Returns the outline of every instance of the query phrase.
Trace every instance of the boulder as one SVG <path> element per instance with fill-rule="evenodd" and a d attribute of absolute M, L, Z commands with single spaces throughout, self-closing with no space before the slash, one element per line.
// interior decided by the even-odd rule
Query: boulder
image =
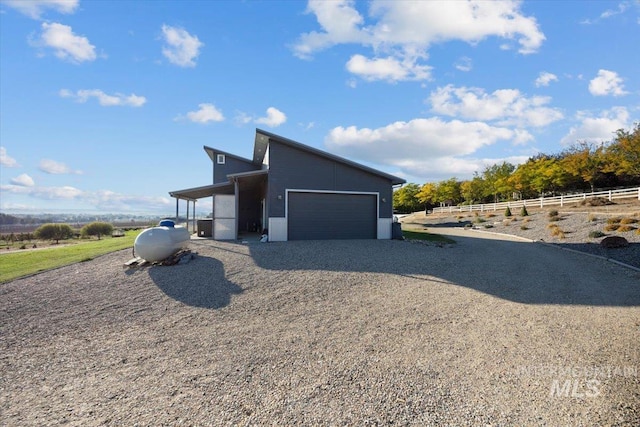
<path fill-rule="evenodd" d="M 629 242 L 624 237 L 618 236 L 608 236 L 603 239 L 600 243 L 601 246 L 605 248 L 620 248 L 629 246 Z"/>

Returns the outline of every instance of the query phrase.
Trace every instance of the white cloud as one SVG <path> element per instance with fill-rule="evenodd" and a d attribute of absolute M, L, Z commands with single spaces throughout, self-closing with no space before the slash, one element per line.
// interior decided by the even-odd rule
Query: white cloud
<path fill-rule="evenodd" d="M 476 120 L 496 121 L 501 125 L 512 125 L 541 127 L 563 118 L 561 111 L 545 106 L 552 100 L 548 97 L 535 96 L 528 99 L 516 89 L 501 89 L 489 94 L 478 88 L 454 87 L 452 84 L 438 88 L 430 94 L 428 100 L 432 106 L 432 111 L 439 114 Z"/>
<path fill-rule="evenodd" d="M 67 89 L 62 89 L 59 93 L 60 96 L 66 98 L 73 98 L 78 102 L 83 103 L 92 97 L 97 99 L 100 105 L 105 106 L 125 106 L 140 107 L 146 103 L 146 98 L 143 96 L 139 96 L 134 94 L 128 95 L 117 93 L 113 95 L 109 95 L 98 89 L 86 90 L 78 90 L 75 94 Z"/>
<path fill-rule="evenodd" d="M 600 18 L 605 19 L 609 18 L 616 15 L 624 13 L 628 8 L 629 6 L 629 2 L 624 1 L 626 2 L 620 2 L 617 9 L 609 9 L 603 12 L 600 16 Z"/>
<path fill-rule="evenodd" d="M 220 122 L 225 120 L 221 110 L 217 109 L 213 104 L 207 103 L 202 103 L 198 105 L 200 110 L 189 112 L 187 114 L 187 118 L 191 121 L 197 123 L 205 124 L 211 122 Z M 180 119 L 180 115 L 179 117 L 176 119 Z"/>
<path fill-rule="evenodd" d="M 616 72 L 602 69 L 600 69 L 597 76 L 589 82 L 589 92 L 595 96 L 607 96 L 605 95 L 622 96 L 628 94 L 624 89 L 623 80 Z"/>
<path fill-rule="evenodd" d="M 0 165 L 11 168 L 19 166 L 16 160 L 8 155 L 7 152 L 6 148 L 0 146 Z"/>
<path fill-rule="evenodd" d="M 110 212 L 137 211 L 164 211 L 171 206 L 171 200 L 166 197 L 126 195 L 107 190 L 101 190 L 93 192 L 84 191 L 80 189 L 70 186 L 55 187 L 37 186 L 28 186 L 12 184 L 10 185 L 0 185 L 0 192 L 26 196 L 43 200 L 59 200 L 79 202 L 88 204 L 99 210 Z"/>
<path fill-rule="evenodd" d="M 352 56 L 346 65 L 348 71 L 368 81 L 385 80 L 393 82 L 397 81 L 416 80 L 425 80 L 430 78 L 430 71 L 432 67 L 416 64 L 415 60 L 406 58 L 402 61 L 393 57 L 368 59 L 362 55 L 357 54 Z"/>
<path fill-rule="evenodd" d="M 163 25 L 162 29 L 164 40 L 166 44 L 162 50 L 163 55 L 173 64 L 183 67 L 195 67 L 196 64 L 195 59 L 200 55 L 200 50 L 204 45 L 196 36 L 192 36 L 185 29 Z"/>
<path fill-rule="evenodd" d="M 578 126 L 571 127 L 569 133 L 561 139 L 561 144 L 567 146 L 575 143 L 579 141 L 584 141 L 594 143 L 599 143 L 612 140 L 615 136 L 615 132 L 619 129 L 630 129 L 629 114 L 626 108 L 622 107 L 613 107 L 612 109 L 602 111 L 599 116 L 595 117 L 590 113 L 585 111 L 579 111 L 576 115 L 576 119 L 580 122 Z"/>
<path fill-rule="evenodd" d="M 269 127 L 277 127 L 281 125 L 286 122 L 287 119 L 286 114 L 274 107 L 269 107 L 267 110 L 267 116 L 259 118 L 254 121 L 258 124 L 263 124 Z"/>
<path fill-rule="evenodd" d="M 0 190 L 9 193 L 26 195 L 40 199 L 51 200 L 56 200 L 60 199 L 65 200 L 77 199 L 84 193 L 80 190 L 71 186 L 55 187 L 27 187 L 20 185 L 1 185 Z"/>
<path fill-rule="evenodd" d="M 539 29 L 535 18 L 524 16 L 520 10 L 521 1 L 488 2 L 484 1 L 408 2 L 375 0 L 370 3 L 368 16 L 374 23 L 366 25 L 365 20 L 355 7 L 355 2 L 350 0 L 331 1 L 309 0 L 307 11 L 315 15 L 321 30 L 301 34 L 292 48 L 296 56 L 307 59 L 317 52 L 341 44 L 357 44 L 371 48 L 374 53 L 373 58 L 366 58 L 363 54 L 353 55 L 346 68 L 370 80 L 391 80 L 395 75 L 402 79 L 410 75 L 414 79 L 428 79 L 430 67 L 417 61 L 426 59 L 429 46 L 455 40 L 475 44 L 489 37 L 498 37 L 510 40 L 518 40 L 520 53 L 527 54 L 537 51 L 546 37 Z M 364 65 L 373 66 L 378 69 L 370 73 L 364 73 Z M 464 63 L 460 63 L 462 71 L 470 67 Z"/>
<path fill-rule="evenodd" d="M 47 9 L 51 9 L 64 14 L 73 14 L 79 5 L 79 0 L 4 0 L 3 3 L 34 19 L 40 19 Z"/>
<path fill-rule="evenodd" d="M 42 46 L 52 48 L 56 57 L 75 63 L 87 61 L 92 61 L 96 59 L 95 46 L 91 44 L 86 37 L 75 35 L 70 26 L 57 23 L 46 23 L 45 21 L 42 25 L 42 33 L 39 39 L 33 43 L 36 46 Z"/>
<path fill-rule="evenodd" d="M 337 44 L 358 42 L 365 43 L 368 37 L 364 30 L 360 29 L 359 25 L 365 21 L 360 14 L 353 8 L 354 0 L 339 0 L 333 1 L 309 0 L 307 9 L 307 13 L 313 13 L 324 31 L 320 32 L 313 31 L 309 33 L 302 34 L 298 42 L 293 46 L 293 50 L 296 56 L 306 59 L 310 58 L 314 53 Z"/>
<path fill-rule="evenodd" d="M 481 170 L 485 164 L 483 160 L 472 156 L 481 148 L 492 145 L 499 141 L 516 141 L 525 137 L 523 133 L 502 127 L 496 127 L 480 122 L 444 121 L 438 118 L 420 118 L 405 122 L 396 122 L 377 129 L 350 127 L 337 127 L 331 130 L 324 140 L 329 150 L 348 157 L 376 164 L 393 166 L 408 175 L 427 177 L 443 177 L 471 175 L 474 171 Z"/>
<path fill-rule="evenodd" d="M 454 65 L 456 69 L 457 69 L 464 72 L 468 72 L 472 70 L 472 62 L 471 58 L 464 56 L 463 56 L 456 61 Z"/>
<path fill-rule="evenodd" d="M 558 77 L 554 74 L 544 71 L 539 73 L 539 75 L 535 82 L 536 87 L 547 86 L 553 81 L 557 82 L 558 81 Z"/>
<path fill-rule="evenodd" d="M 10 180 L 11 184 L 12 184 L 25 187 L 33 187 L 35 184 L 34 180 L 28 175 L 24 173 Z"/>
<path fill-rule="evenodd" d="M 71 169 L 66 165 L 64 163 L 58 162 L 54 160 L 48 159 L 42 159 L 39 164 L 39 169 L 44 172 L 50 174 L 73 174 L 82 175 L 83 173 L 82 171 L 78 170 L 75 171 Z"/>

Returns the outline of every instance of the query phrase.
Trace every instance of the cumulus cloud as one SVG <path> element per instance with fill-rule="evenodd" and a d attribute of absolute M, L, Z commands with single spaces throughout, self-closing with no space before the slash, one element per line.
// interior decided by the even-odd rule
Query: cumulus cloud
<path fill-rule="evenodd" d="M 42 159 L 39 164 L 39 169 L 44 172 L 50 174 L 74 174 L 81 175 L 84 173 L 79 170 L 73 170 L 66 165 L 66 164 L 49 159 Z"/>
<path fill-rule="evenodd" d="M 199 123 L 204 124 L 211 122 L 220 122 L 225 120 L 222 111 L 217 108 L 213 104 L 209 103 L 201 103 L 198 110 L 189 112 L 186 114 L 187 119 L 195 123 Z M 181 116 L 178 116 L 176 119 L 180 120 Z"/>
<path fill-rule="evenodd" d="M 269 127 L 277 127 L 285 123 L 287 119 L 286 114 L 274 107 L 269 107 L 266 112 L 267 114 L 266 116 L 255 119 L 255 124 L 263 124 Z"/>
<path fill-rule="evenodd" d="M 35 184 L 34 180 L 28 175 L 24 173 L 10 180 L 11 184 L 17 185 L 18 186 L 29 187 L 33 187 Z"/>
<path fill-rule="evenodd" d="M 376 129 L 340 126 L 332 129 L 325 138 L 325 144 L 329 150 L 344 156 L 380 165 L 394 166 L 404 174 L 427 177 L 471 174 L 479 168 L 483 161 L 473 156 L 477 151 L 500 141 L 516 142 L 516 140 L 530 137 L 526 131 L 516 131 L 504 127 L 492 126 L 482 122 L 445 121 L 436 117 L 430 118 L 419 118 L 406 122 L 396 122 Z"/>
<path fill-rule="evenodd" d="M 478 88 L 456 87 L 452 85 L 438 88 L 430 94 L 428 101 L 432 106 L 432 111 L 439 114 L 476 120 L 496 121 L 499 125 L 509 125 L 541 127 L 563 118 L 562 111 L 546 106 L 552 100 L 548 97 L 536 96 L 528 98 L 515 89 L 501 89 L 488 94 L 482 89 Z"/>
<path fill-rule="evenodd" d="M 622 96 L 628 94 L 628 92 L 624 90 L 623 80 L 616 72 L 602 69 L 600 69 L 597 76 L 589 82 L 589 92 L 595 96 L 607 96 L 605 95 Z"/>
<path fill-rule="evenodd" d="M 112 95 L 107 94 L 101 90 L 97 89 L 85 90 L 79 90 L 75 93 L 66 89 L 62 89 L 59 93 L 60 96 L 66 98 L 73 98 L 78 102 L 83 103 L 92 98 L 96 98 L 101 106 L 121 106 L 142 107 L 146 102 L 146 98 L 143 96 L 139 96 L 134 94 L 126 95 L 120 93 L 116 93 Z"/>
<path fill-rule="evenodd" d="M 5 167 L 11 168 L 19 166 L 16 160 L 8 155 L 7 152 L 6 148 L 0 146 L 0 165 L 4 166 Z"/>
<path fill-rule="evenodd" d="M 204 45 L 197 37 L 190 34 L 185 30 L 181 28 L 173 27 L 166 25 L 162 25 L 162 31 L 165 44 L 162 49 L 163 55 L 172 63 L 181 67 L 196 67 L 195 59 L 199 56 L 200 50 Z"/>
<path fill-rule="evenodd" d="M 615 107 L 611 109 L 602 111 L 597 117 L 591 113 L 586 111 L 579 111 L 576 115 L 576 119 L 579 123 L 577 126 L 571 127 L 567 135 L 561 139 L 561 144 L 567 146 L 575 143 L 579 141 L 584 141 L 594 143 L 599 143 L 612 140 L 615 132 L 619 129 L 630 129 L 629 114 L 626 108 L 622 107 Z"/>
<path fill-rule="evenodd" d="M 547 86 L 553 81 L 557 82 L 558 81 L 558 77 L 554 74 L 544 71 L 539 73 L 539 75 L 535 82 L 536 87 Z"/>
<path fill-rule="evenodd" d="M 79 0 L 37 0 L 39 1 L 31 0 L 4 0 L 3 3 L 34 19 L 41 19 L 41 16 L 45 13 L 47 9 L 50 9 L 63 14 L 73 14 L 79 5 Z"/>
<path fill-rule="evenodd" d="M 431 67 L 424 65 L 417 65 L 414 58 L 406 58 L 402 61 L 395 57 L 377 58 L 369 59 L 359 54 L 352 56 L 346 65 L 348 71 L 368 81 L 383 80 L 391 81 L 422 80 L 429 79 Z"/>
<path fill-rule="evenodd" d="M 35 46 L 50 48 L 54 50 L 54 55 L 63 60 L 67 60 L 73 63 L 78 63 L 95 60 L 97 56 L 95 50 L 95 46 L 91 44 L 86 37 L 74 34 L 70 26 L 57 23 L 48 23 L 44 22 L 42 25 L 42 32 L 39 38 L 31 43 Z"/>
<path fill-rule="evenodd" d="M 539 29 L 535 18 L 525 16 L 520 12 L 521 1 L 488 2 L 484 1 L 416 2 L 394 2 L 375 0 L 370 3 L 368 16 L 373 22 L 367 26 L 364 18 L 355 7 L 355 2 L 351 0 L 329 1 L 309 0 L 307 12 L 316 15 L 320 30 L 301 34 L 292 48 L 294 55 L 307 60 L 317 52 L 341 44 L 357 44 L 371 48 L 374 53 L 373 57 L 368 58 L 361 54 L 351 56 L 347 69 L 368 80 L 428 79 L 430 67 L 423 63 L 431 45 L 456 40 L 475 44 L 489 37 L 497 37 L 518 42 L 520 53 L 525 54 L 536 52 L 546 38 Z M 372 73 L 364 73 L 364 65 L 376 68 Z M 462 71 L 470 67 L 466 63 L 460 63 Z"/>

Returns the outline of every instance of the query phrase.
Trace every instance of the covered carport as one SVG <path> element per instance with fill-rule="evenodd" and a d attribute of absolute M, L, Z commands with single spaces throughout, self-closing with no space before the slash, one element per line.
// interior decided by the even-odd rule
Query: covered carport
<path fill-rule="evenodd" d="M 212 197 L 217 194 L 235 195 L 234 186 L 231 182 L 224 183 L 197 187 L 169 192 L 170 196 L 176 199 L 176 212 L 175 216 L 177 224 L 180 217 L 180 200 L 186 201 L 186 212 L 187 228 L 192 232 L 196 232 L 196 201 L 206 198 Z"/>
<path fill-rule="evenodd" d="M 266 206 L 265 199 L 266 195 L 268 170 L 258 170 L 227 175 L 229 181 L 222 183 L 169 192 L 170 196 L 176 199 L 176 223 L 180 215 L 180 199 L 187 202 L 186 208 L 187 226 L 191 231 L 196 232 L 196 200 L 212 197 L 213 223 L 211 227 L 214 231 L 214 239 L 216 227 L 225 229 L 220 233 L 226 237 L 219 237 L 224 240 L 237 238 L 238 232 L 252 231 L 261 232 L 266 221 Z"/>

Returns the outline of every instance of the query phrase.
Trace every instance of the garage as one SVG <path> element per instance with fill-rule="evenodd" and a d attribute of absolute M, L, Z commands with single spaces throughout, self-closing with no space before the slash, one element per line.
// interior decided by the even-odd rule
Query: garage
<path fill-rule="evenodd" d="M 288 195 L 287 223 L 289 240 L 359 239 L 377 239 L 377 194 L 347 193 L 297 192 L 290 191 Z"/>

